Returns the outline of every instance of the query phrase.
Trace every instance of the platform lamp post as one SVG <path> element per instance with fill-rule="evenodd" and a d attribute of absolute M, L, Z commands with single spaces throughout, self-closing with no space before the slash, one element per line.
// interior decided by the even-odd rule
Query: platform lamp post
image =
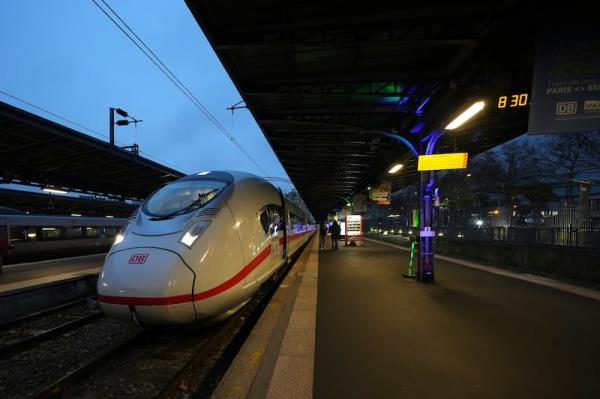
<path fill-rule="evenodd" d="M 109 120 L 110 142 L 111 147 L 115 147 L 115 133 L 114 129 L 115 125 L 122 126 L 126 126 L 132 123 L 137 127 L 137 123 L 143 122 L 143 120 L 138 120 L 132 117 L 125 111 L 119 108 L 109 107 Z M 137 143 L 135 143 L 131 146 L 120 147 L 120 148 L 132 151 L 135 155 L 139 155 L 139 147 Z M 128 119 L 122 119 L 115 121 L 115 112 L 124 118 Z"/>
<path fill-rule="evenodd" d="M 425 171 L 420 171 L 420 201 L 419 224 L 419 264 L 417 272 L 417 279 L 422 282 L 434 282 L 434 234 L 432 202 L 434 195 L 434 181 L 435 173 L 432 169 Z M 434 130 L 424 137 L 419 136 L 419 155 L 433 155 L 438 140 L 448 131 L 451 131 L 460 127 L 466 122 L 483 109 L 486 104 L 482 101 L 478 101 L 472 105 L 453 120 L 441 131 Z"/>

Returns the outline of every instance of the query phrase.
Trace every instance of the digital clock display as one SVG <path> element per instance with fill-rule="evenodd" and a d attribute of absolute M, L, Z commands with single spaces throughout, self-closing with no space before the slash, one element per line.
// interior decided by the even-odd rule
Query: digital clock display
<path fill-rule="evenodd" d="M 497 108 L 500 109 L 526 107 L 529 103 L 528 93 L 521 93 L 519 94 L 513 94 L 506 96 L 502 96 L 498 97 Z"/>

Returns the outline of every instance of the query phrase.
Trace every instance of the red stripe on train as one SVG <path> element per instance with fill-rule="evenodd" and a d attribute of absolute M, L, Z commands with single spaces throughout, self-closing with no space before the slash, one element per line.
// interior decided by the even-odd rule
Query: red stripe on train
<path fill-rule="evenodd" d="M 215 287 L 197 294 L 192 297 L 192 294 L 187 294 L 168 297 L 155 297 L 151 298 L 145 297 L 128 297 L 118 296 L 98 295 L 98 300 L 103 303 L 112 304 L 144 306 L 161 306 L 179 304 L 206 299 L 219 294 L 231 288 L 239 283 L 245 277 L 257 268 L 271 253 L 271 246 L 269 246 L 260 253 L 247 265 L 235 275 L 226 281 Z"/>

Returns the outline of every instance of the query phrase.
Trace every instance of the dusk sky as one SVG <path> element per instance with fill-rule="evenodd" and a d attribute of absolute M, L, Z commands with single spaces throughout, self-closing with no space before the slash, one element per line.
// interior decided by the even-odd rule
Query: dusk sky
<path fill-rule="evenodd" d="M 130 145 L 137 141 L 144 156 L 187 173 L 213 169 L 236 169 L 263 175 L 261 171 L 238 150 L 135 46 L 90 0 L 4 1 L 0 4 L 0 90 L 92 129 L 105 137 L 65 122 L 0 93 L 0 100 L 101 139 L 108 140 L 108 110 L 110 106 L 122 108 L 143 122 L 136 129 L 132 126 L 116 127 L 116 138 L 120 145 Z M 211 112 L 270 176 L 288 178 L 250 113 L 245 109 L 237 110 L 233 117 L 226 108 L 242 99 L 183 1 L 142 0 L 130 1 L 106 1 Z M 281 185 L 287 191 L 292 185 Z"/>

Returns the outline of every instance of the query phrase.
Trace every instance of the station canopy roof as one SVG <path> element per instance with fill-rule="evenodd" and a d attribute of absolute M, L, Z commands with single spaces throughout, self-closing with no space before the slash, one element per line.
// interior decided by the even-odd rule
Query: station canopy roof
<path fill-rule="evenodd" d="M 283 166 L 311 210 L 317 216 L 384 178 L 391 178 L 395 191 L 417 180 L 416 159 L 396 135 L 418 147 L 420 139 L 433 130 L 440 130 L 461 111 L 477 100 L 485 100 L 487 105 L 483 113 L 463 128 L 446 134 L 437 147 L 439 152 L 467 151 L 472 156 L 524 133 L 527 129 L 528 107 L 497 109 L 498 96 L 529 93 L 532 78 L 536 24 L 554 11 L 533 10 L 530 2 L 508 1 L 493 2 L 465 1 L 380 2 L 372 1 L 283 1 L 267 0 L 249 1 L 185 0 L 189 8 L 220 59 Z M 406 166 L 393 177 L 386 172 L 398 161 Z"/>
<path fill-rule="evenodd" d="M 74 130 L 12 106 L 0 101 L 0 183 L 16 183 L 44 187 L 52 187 L 63 190 L 84 193 L 99 197 L 105 196 L 126 199 L 143 199 L 160 186 L 182 176 L 182 173 L 117 147 L 113 147 L 108 143 L 80 133 Z M 99 201 L 90 201 L 87 206 L 95 208 L 99 214 L 111 210 L 118 211 L 115 203 L 112 207 L 94 206 Z M 57 202 L 80 206 L 76 204 L 71 204 L 74 200 L 63 198 Z M 36 203 L 35 197 L 28 195 L 32 205 Z"/>

